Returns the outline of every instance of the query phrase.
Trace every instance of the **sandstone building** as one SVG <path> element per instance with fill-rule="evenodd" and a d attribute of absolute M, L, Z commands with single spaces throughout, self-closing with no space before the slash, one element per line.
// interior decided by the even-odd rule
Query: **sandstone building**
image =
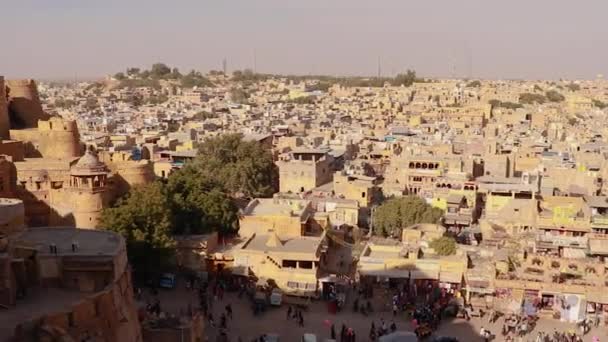
<path fill-rule="evenodd" d="M 117 234 L 105 231 L 95 231 L 70 228 L 24 228 L 24 203 L 16 199 L 0 199 L 0 298 L 2 321 L 0 325 L 0 341 L 80 341 L 84 340 L 137 342 L 142 341 L 142 337 L 127 259 L 125 240 Z"/>
<path fill-rule="evenodd" d="M 155 178 L 151 162 L 131 160 L 130 156 L 123 152 L 104 152 L 97 156 L 95 152 L 86 151 L 80 140 L 80 136 L 76 122 L 56 117 L 51 117 L 42 110 L 35 82 L 31 80 L 9 81 L 4 85 L 4 79 L 0 77 L 0 155 L 5 155 L 0 162 L 0 194 L 7 197 L 23 199 L 25 209 L 26 224 L 31 227 L 52 226 L 76 226 L 82 228 L 96 228 L 102 209 L 118 197 L 124 195 L 132 185 L 143 184 L 151 181 Z M 11 184 L 7 179 L 17 180 Z"/>

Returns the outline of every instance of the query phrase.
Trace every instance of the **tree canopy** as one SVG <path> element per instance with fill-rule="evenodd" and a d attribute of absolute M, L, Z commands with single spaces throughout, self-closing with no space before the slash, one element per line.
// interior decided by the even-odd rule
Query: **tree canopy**
<path fill-rule="evenodd" d="M 604 108 L 608 107 L 608 104 L 596 99 L 593 99 L 592 102 L 594 106 L 600 109 L 604 109 Z"/>
<path fill-rule="evenodd" d="M 393 198 L 386 201 L 375 210 L 373 220 L 373 229 L 376 234 L 384 236 L 398 236 L 403 228 L 420 223 L 439 223 L 443 215 L 443 210 L 436 208 L 429 205 L 418 196 L 404 196 L 406 197 Z"/>
<path fill-rule="evenodd" d="M 476 88 L 481 87 L 482 84 L 481 83 L 479 80 L 475 80 L 466 84 L 466 87 L 471 88 Z"/>
<path fill-rule="evenodd" d="M 120 234 L 126 239 L 129 259 L 134 268 L 135 272 L 145 276 L 167 265 L 173 252 L 174 242 L 171 237 L 172 225 L 172 215 L 169 202 L 164 187 L 161 183 L 156 182 L 133 188 L 125 198 L 119 200 L 115 206 L 103 210 L 99 226 Z"/>
<path fill-rule="evenodd" d="M 534 103 L 538 104 L 542 104 L 546 102 L 547 101 L 546 97 L 540 94 L 528 93 L 523 93 L 519 95 L 519 103 L 524 104 L 534 104 Z"/>
<path fill-rule="evenodd" d="M 229 134 L 206 139 L 199 148 L 199 153 L 193 162 L 183 169 L 197 174 L 232 196 L 257 197 L 267 197 L 273 194 L 278 175 L 273 161 L 271 152 L 255 141 L 244 141 L 241 134 Z"/>
<path fill-rule="evenodd" d="M 565 97 L 561 94 L 555 90 L 550 90 L 545 93 L 545 98 L 551 102 L 561 102 L 565 100 Z"/>
<path fill-rule="evenodd" d="M 495 99 L 489 100 L 489 104 L 493 107 L 491 108 L 499 108 L 516 109 L 521 108 L 524 106 L 523 105 L 519 103 L 508 102 L 503 102 L 499 100 Z"/>
<path fill-rule="evenodd" d="M 565 86 L 565 87 L 571 91 L 579 91 L 581 88 L 579 84 L 575 83 L 570 83 Z"/>
<path fill-rule="evenodd" d="M 238 209 L 229 196 L 223 192 L 219 184 L 214 183 L 214 179 L 207 178 L 204 171 L 191 164 L 187 164 L 184 168 L 171 175 L 167 185 L 174 222 L 174 234 L 201 234 L 216 231 L 223 233 L 235 232 L 238 227 Z"/>
<path fill-rule="evenodd" d="M 435 239 L 430 242 L 429 246 L 434 249 L 437 254 L 443 256 L 447 256 L 452 255 L 456 253 L 457 247 L 455 239 L 447 236 L 443 236 Z"/>
<path fill-rule="evenodd" d="M 150 72 L 152 77 L 159 79 L 166 78 L 171 74 L 172 69 L 165 64 L 163 63 L 156 63 L 152 65 Z"/>

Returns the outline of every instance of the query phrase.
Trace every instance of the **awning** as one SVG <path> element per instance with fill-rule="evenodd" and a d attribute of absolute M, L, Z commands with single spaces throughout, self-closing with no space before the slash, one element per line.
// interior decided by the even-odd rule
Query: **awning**
<path fill-rule="evenodd" d="M 423 279 L 438 280 L 439 278 L 439 272 L 434 270 L 412 270 L 411 272 L 410 270 L 410 275 L 411 279 Z"/>
<path fill-rule="evenodd" d="M 390 269 L 385 270 L 383 269 L 374 269 L 372 270 L 359 270 L 359 274 L 362 276 L 370 276 L 388 278 L 407 278 L 410 276 L 410 272 L 408 270 Z"/>
<path fill-rule="evenodd" d="M 462 279 L 463 275 L 461 272 L 440 272 L 439 280 L 442 282 L 451 283 L 455 283 L 459 284 L 462 283 Z"/>
<path fill-rule="evenodd" d="M 591 254 L 600 255 L 608 255 L 608 240 L 601 239 L 589 239 L 589 247 Z"/>
<path fill-rule="evenodd" d="M 590 302 L 602 304 L 608 304 L 608 293 L 596 291 L 592 291 L 594 292 L 588 292 L 586 296 L 588 302 Z"/>
<path fill-rule="evenodd" d="M 487 294 L 494 294 L 494 291 L 496 291 L 492 288 L 486 288 L 472 287 L 468 287 L 467 290 L 472 293 Z"/>

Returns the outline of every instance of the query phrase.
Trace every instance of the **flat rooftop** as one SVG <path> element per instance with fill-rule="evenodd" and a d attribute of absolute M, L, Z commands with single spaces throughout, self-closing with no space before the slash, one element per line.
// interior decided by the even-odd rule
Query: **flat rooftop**
<path fill-rule="evenodd" d="M 70 291 L 59 288 L 29 288 L 25 298 L 18 300 L 15 307 L 7 308 L 0 308 L 0 338 L 1 342 L 7 340 L 14 335 L 16 325 L 29 320 L 38 318 L 46 314 L 69 309 L 75 304 L 90 294 L 88 293 L 80 293 L 77 291 Z"/>
<path fill-rule="evenodd" d="M 56 244 L 58 255 L 105 256 L 112 256 L 118 253 L 122 245 L 123 241 L 117 234 L 107 231 L 70 228 L 31 228 L 17 235 L 15 240 L 32 246 L 38 250 L 40 254 L 45 255 L 50 254 L 49 244 Z M 72 253 L 72 242 L 78 243 L 78 249 Z"/>
<path fill-rule="evenodd" d="M 301 216 L 301 215 L 307 207 L 310 201 L 297 199 L 279 199 L 275 198 L 265 199 L 260 198 L 252 200 L 243 211 L 244 215 L 248 215 L 252 216 L 259 215 L 263 216 L 267 215 L 288 214 L 294 216 Z"/>
<path fill-rule="evenodd" d="M 282 240 L 281 244 L 273 245 L 267 243 L 271 237 L 271 234 L 257 234 L 241 247 L 246 250 L 296 253 L 310 253 L 315 254 L 322 241 L 322 237 L 303 237 L 291 238 L 286 240 Z"/>

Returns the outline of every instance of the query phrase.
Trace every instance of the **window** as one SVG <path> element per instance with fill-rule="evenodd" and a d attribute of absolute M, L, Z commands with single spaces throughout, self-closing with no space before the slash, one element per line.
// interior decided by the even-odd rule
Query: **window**
<path fill-rule="evenodd" d="M 287 268 L 296 268 L 297 266 L 297 262 L 293 260 L 283 260 L 282 263 L 282 267 Z"/>
<path fill-rule="evenodd" d="M 366 198 L 366 192 L 362 192 L 362 196 L 361 194 L 362 198 Z"/>
<path fill-rule="evenodd" d="M 299 267 L 303 269 L 312 269 L 313 263 L 312 261 L 299 261 Z"/>
<path fill-rule="evenodd" d="M 298 284 L 299 283 L 295 282 L 288 281 L 287 284 L 288 287 L 291 288 L 297 289 L 298 288 Z"/>

